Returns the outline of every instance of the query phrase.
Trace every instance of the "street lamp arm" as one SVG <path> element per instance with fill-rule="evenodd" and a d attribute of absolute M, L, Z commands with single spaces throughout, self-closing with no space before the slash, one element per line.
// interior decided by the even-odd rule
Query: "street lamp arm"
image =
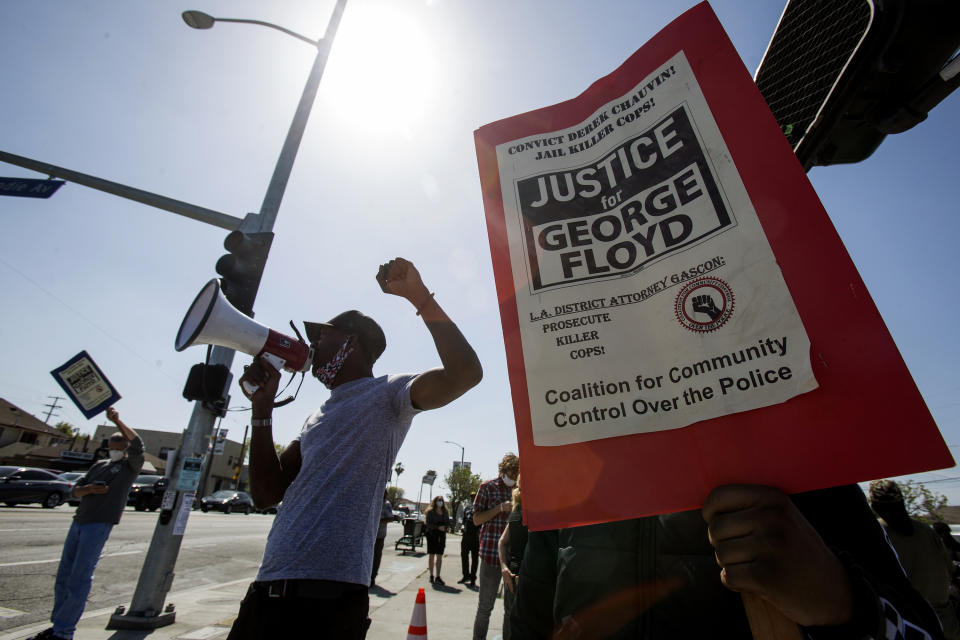
<path fill-rule="evenodd" d="M 314 46 L 319 48 L 321 40 L 314 40 L 281 26 L 271 23 L 263 21 L 248 19 L 218 18 L 214 18 L 215 21 L 222 22 L 242 23 L 259 25 L 271 28 L 282 32 Z"/>

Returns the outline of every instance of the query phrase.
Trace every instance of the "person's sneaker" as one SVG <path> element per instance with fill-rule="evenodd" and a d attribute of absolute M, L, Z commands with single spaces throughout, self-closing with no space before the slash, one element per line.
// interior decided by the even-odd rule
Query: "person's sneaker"
<path fill-rule="evenodd" d="M 31 637 L 26 640 L 65 640 L 62 638 L 54 634 L 53 627 L 50 627 Z"/>
<path fill-rule="evenodd" d="M 434 581 L 436 584 L 440 584 L 441 586 L 445 586 L 445 582 L 439 577 L 441 576 L 437 576 Z"/>
<path fill-rule="evenodd" d="M 429 580 L 430 583 L 434 583 L 435 579 L 433 575 L 430 575 Z"/>
<path fill-rule="evenodd" d="M 457 584 L 463 584 L 469 581 L 471 579 L 467 576 L 463 576 L 459 581 L 458 579 Z"/>
<path fill-rule="evenodd" d="M 476 588 L 476 582 L 475 580 L 471 580 L 469 583 L 469 587 L 472 588 Z"/>

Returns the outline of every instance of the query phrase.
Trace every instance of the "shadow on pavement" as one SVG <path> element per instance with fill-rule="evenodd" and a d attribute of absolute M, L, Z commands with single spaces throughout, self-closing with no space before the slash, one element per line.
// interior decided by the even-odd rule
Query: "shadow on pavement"
<path fill-rule="evenodd" d="M 154 630 L 118 630 L 109 636 L 107 640 L 143 640 L 149 636 Z"/>
<path fill-rule="evenodd" d="M 431 584 L 431 585 L 434 590 L 452 594 L 461 593 L 462 589 L 446 585 L 441 585 L 435 582 Z"/>
<path fill-rule="evenodd" d="M 383 598 L 388 598 L 397 595 L 397 592 L 392 592 L 379 585 L 375 585 L 367 590 L 369 595 L 378 597 Z"/>

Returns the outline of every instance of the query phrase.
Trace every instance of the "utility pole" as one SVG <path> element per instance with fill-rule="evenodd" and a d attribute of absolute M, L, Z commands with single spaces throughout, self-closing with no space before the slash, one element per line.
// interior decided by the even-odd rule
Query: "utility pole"
<path fill-rule="evenodd" d="M 53 403 L 42 405 L 49 408 L 44 421 L 44 424 L 48 424 L 50 418 L 54 410 L 60 408 L 60 405 L 58 405 L 58 401 L 65 398 L 58 396 L 48 396 L 47 395 L 48 399 L 53 399 Z"/>
<path fill-rule="evenodd" d="M 188 458 L 202 457 L 217 416 L 216 410 L 203 401 L 196 401 L 176 465 L 172 471 L 169 491 L 175 491 L 172 512 L 159 518 L 128 611 L 119 606 L 107 625 L 108 629 L 155 629 L 175 622 L 175 611 L 172 603 L 163 607 L 174 578 L 174 570 L 183 536 L 182 526 L 178 532 L 176 522 L 190 515 L 184 498 L 194 499 L 195 494 L 177 492 L 181 473 Z M 254 234 L 272 237 L 272 230 L 319 85 L 336 31 L 347 1 L 337 0 L 324 37 L 318 41 L 313 41 L 282 28 L 258 21 L 216 18 L 196 11 L 183 12 L 184 21 L 191 27 L 204 29 L 212 27 L 215 22 L 246 22 L 269 26 L 309 42 L 317 48 L 317 53 L 281 151 L 259 213 L 247 215 L 238 229 L 229 236 L 225 246 L 232 253 L 236 253 L 229 240 L 239 231 L 242 246 Z M 210 352 L 209 365 L 224 365 L 230 371 L 235 350 L 216 345 Z M 249 304 L 249 311 L 240 309 L 252 317 L 252 306 L 256 296 L 263 264 L 255 280 L 240 292 Z M 264 261 L 269 249 L 269 238 L 261 255 Z"/>

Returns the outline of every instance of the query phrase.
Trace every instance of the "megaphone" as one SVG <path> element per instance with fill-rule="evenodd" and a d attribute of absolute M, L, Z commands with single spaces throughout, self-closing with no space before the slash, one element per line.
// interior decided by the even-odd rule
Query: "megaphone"
<path fill-rule="evenodd" d="M 212 279 L 202 288 L 185 315 L 175 340 L 175 349 L 179 352 L 193 345 L 204 344 L 223 346 L 257 357 L 262 355 L 275 369 L 296 372 L 305 372 L 309 370 L 312 360 L 312 348 L 301 340 L 290 337 L 255 321 L 238 310 L 222 294 L 220 279 Z M 244 389 L 248 395 L 256 392 L 256 386 L 244 383 Z"/>

